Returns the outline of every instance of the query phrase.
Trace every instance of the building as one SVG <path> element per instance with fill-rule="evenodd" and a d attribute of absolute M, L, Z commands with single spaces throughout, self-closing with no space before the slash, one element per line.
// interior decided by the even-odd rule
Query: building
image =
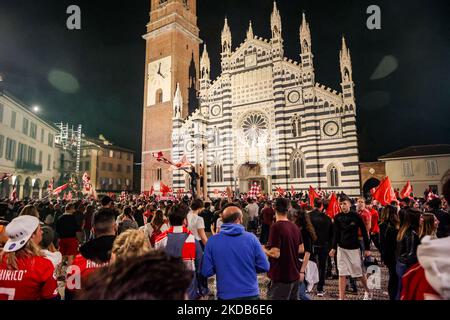
<path fill-rule="evenodd" d="M 390 178 L 393 188 L 397 188 L 401 190 L 406 183 L 410 181 L 416 196 L 422 196 L 427 189 L 431 188 L 437 193 L 442 192 L 442 182 L 444 176 L 450 169 L 450 145 L 446 144 L 438 144 L 434 145 L 412 146 L 386 154 L 380 157 L 379 160 L 385 163 L 386 171 L 386 175 Z"/>
<path fill-rule="evenodd" d="M 52 124 L 45 121 L 29 110 L 29 107 L 7 92 L 0 90 L 0 173 L 13 174 L 10 178 L 1 182 L 0 198 L 9 197 L 15 186 L 19 199 L 28 198 L 39 198 L 46 195 L 48 186 L 54 175 L 56 147 L 54 141 L 58 129 Z"/>
<path fill-rule="evenodd" d="M 384 162 L 379 161 L 377 162 L 360 162 L 360 169 L 361 183 L 363 195 L 367 197 L 370 196 L 370 190 L 378 186 L 382 180 L 386 177 L 386 170 Z"/>
<path fill-rule="evenodd" d="M 177 188 L 189 189 L 189 176 L 182 171 L 170 172 L 152 159 L 151 152 L 161 151 L 176 162 L 184 155 L 200 170 L 200 165 L 207 169 L 203 179 L 210 195 L 214 189 L 223 190 L 229 185 L 242 192 L 247 192 L 251 184 L 256 181 L 260 183 L 264 192 L 273 191 L 278 187 L 306 190 L 311 185 L 329 191 L 342 191 L 353 196 L 360 195 L 360 179 L 356 119 L 356 109 L 350 52 L 343 37 L 340 54 L 341 92 L 337 92 L 316 81 L 315 77 L 313 48 L 309 24 L 304 14 L 300 25 L 299 38 L 301 44 L 300 61 L 292 61 L 284 57 L 284 44 L 281 15 L 275 2 L 270 21 L 272 36 L 270 40 L 255 36 L 250 22 L 246 38 L 237 48 L 233 48 L 231 29 L 226 18 L 221 37 L 222 49 L 221 60 L 222 72 L 216 80 L 210 79 L 210 58 L 205 44 L 197 72 L 197 55 L 200 42 L 196 20 L 196 0 L 184 1 L 153 1 L 147 33 L 144 37 L 147 42 L 147 56 L 145 88 L 142 187 L 145 191 L 160 180 Z M 197 109 L 190 113 L 190 91 L 199 86 L 199 100 Z M 199 84 L 194 83 L 198 74 Z"/>
<path fill-rule="evenodd" d="M 80 171 L 80 176 L 86 171 L 91 178 L 91 183 L 98 192 L 110 192 L 133 191 L 133 172 L 134 154 L 131 150 L 114 145 L 101 135 L 98 139 L 85 137 L 82 139 L 81 146 Z"/>

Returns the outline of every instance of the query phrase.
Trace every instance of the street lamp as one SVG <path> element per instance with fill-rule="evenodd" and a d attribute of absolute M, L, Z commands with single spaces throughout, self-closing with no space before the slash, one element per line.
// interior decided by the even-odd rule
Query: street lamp
<path fill-rule="evenodd" d="M 34 105 L 32 108 L 32 109 L 34 113 L 38 113 L 40 111 L 40 107 L 38 105 Z"/>

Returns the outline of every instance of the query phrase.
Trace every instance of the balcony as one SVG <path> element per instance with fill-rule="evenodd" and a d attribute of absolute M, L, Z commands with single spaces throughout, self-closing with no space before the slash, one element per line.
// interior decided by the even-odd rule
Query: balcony
<path fill-rule="evenodd" d="M 16 161 L 16 162 L 15 166 L 17 171 L 23 172 L 38 173 L 42 173 L 43 168 L 42 165 L 40 165 L 24 161 Z"/>

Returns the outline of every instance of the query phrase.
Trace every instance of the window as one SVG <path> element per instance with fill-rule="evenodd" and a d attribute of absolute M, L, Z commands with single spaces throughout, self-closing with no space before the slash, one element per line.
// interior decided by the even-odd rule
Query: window
<path fill-rule="evenodd" d="M 51 170 L 51 156 L 49 153 L 47 161 L 47 170 Z"/>
<path fill-rule="evenodd" d="M 332 165 L 333 166 L 330 166 L 328 173 L 328 179 L 329 177 L 328 185 L 331 187 L 338 187 L 339 185 L 339 174 L 337 169 L 336 166 Z"/>
<path fill-rule="evenodd" d="M 85 170 L 88 171 L 90 170 L 90 163 L 91 162 L 87 161 L 85 163 Z"/>
<path fill-rule="evenodd" d="M 118 158 L 121 159 L 122 159 L 122 152 L 118 151 L 117 154 L 118 152 Z"/>
<path fill-rule="evenodd" d="M 23 134 L 28 135 L 29 122 L 28 119 L 24 118 L 23 119 L 23 126 L 22 130 Z"/>
<path fill-rule="evenodd" d="M 216 147 L 220 146 L 220 135 L 219 131 L 217 127 L 215 127 L 214 130 L 214 144 Z"/>
<path fill-rule="evenodd" d="M 42 144 L 44 141 L 44 137 L 45 131 L 44 133 L 44 128 L 41 128 L 41 135 L 40 140 Z"/>
<path fill-rule="evenodd" d="M 37 135 L 37 125 L 35 123 L 31 123 L 30 126 L 30 137 L 34 139 L 36 139 Z"/>
<path fill-rule="evenodd" d="M 131 155 L 129 152 L 127 155 L 127 160 L 131 160 Z"/>
<path fill-rule="evenodd" d="M 0 158 L 4 157 L 3 156 L 4 144 L 4 136 L 2 135 L 0 135 Z"/>
<path fill-rule="evenodd" d="M 11 128 L 14 129 L 16 128 L 16 112 L 14 111 L 12 111 L 11 118 Z"/>
<path fill-rule="evenodd" d="M 49 133 L 48 136 L 48 146 L 53 147 L 54 139 L 54 138 L 53 134 Z"/>
<path fill-rule="evenodd" d="M 212 182 L 223 182 L 223 167 L 221 164 L 217 164 L 212 167 Z"/>
<path fill-rule="evenodd" d="M 4 122 L 3 121 L 4 107 L 4 105 L 2 104 L 0 104 L 0 123 Z"/>
<path fill-rule="evenodd" d="M 113 170 L 113 164 L 112 163 L 108 163 L 108 169 L 111 173 Z"/>
<path fill-rule="evenodd" d="M 9 160 L 14 161 L 16 158 L 16 141 L 8 138 L 6 140 L 6 148 L 5 155 L 6 160 Z"/>
<path fill-rule="evenodd" d="M 36 160 L 36 149 L 32 147 L 28 147 L 28 149 L 27 162 L 30 163 L 35 164 Z"/>
<path fill-rule="evenodd" d="M 407 161 L 402 163 L 403 172 L 403 176 L 408 177 L 414 176 L 413 175 L 412 166 L 411 161 Z"/>
<path fill-rule="evenodd" d="M 17 160 L 20 162 L 24 162 L 26 160 L 27 156 L 28 147 L 24 144 L 23 143 L 19 143 L 18 146 L 18 151 Z"/>
<path fill-rule="evenodd" d="M 122 166 L 123 165 L 119 164 L 117 166 L 117 172 L 122 172 Z"/>
<path fill-rule="evenodd" d="M 291 162 L 291 178 L 296 179 L 300 178 L 304 178 L 306 177 L 305 164 L 304 156 L 298 151 L 297 151 L 293 153 L 293 154 Z"/>
<path fill-rule="evenodd" d="M 163 91 L 160 89 L 158 89 L 156 93 L 156 104 L 162 103 L 163 101 Z"/>
<path fill-rule="evenodd" d="M 101 169 L 105 171 L 106 169 L 106 164 L 104 161 L 101 166 Z"/>
<path fill-rule="evenodd" d="M 131 173 L 131 166 L 127 165 L 126 172 L 127 173 Z"/>
<path fill-rule="evenodd" d="M 112 158 L 114 157 L 114 151 L 113 150 L 109 150 L 109 157 Z"/>
<path fill-rule="evenodd" d="M 117 189 L 121 189 L 120 188 L 122 184 L 122 182 L 120 178 L 118 178 L 117 181 Z"/>
<path fill-rule="evenodd" d="M 292 135 L 294 138 L 297 137 L 301 137 L 302 134 L 301 129 L 301 121 L 299 117 L 295 114 L 292 119 L 291 121 L 292 131 Z"/>
<path fill-rule="evenodd" d="M 157 180 L 160 181 L 162 180 L 162 170 L 163 169 L 159 168 L 157 170 Z"/>
<path fill-rule="evenodd" d="M 127 179 L 125 181 L 126 186 L 129 186 L 130 185 L 130 181 L 131 180 Z"/>
<path fill-rule="evenodd" d="M 41 165 L 42 165 L 43 152 L 41 151 L 39 151 L 39 157 L 38 164 Z"/>
<path fill-rule="evenodd" d="M 434 176 L 439 174 L 438 172 L 437 161 L 435 160 L 426 160 L 427 174 L 427 176 Z"/>

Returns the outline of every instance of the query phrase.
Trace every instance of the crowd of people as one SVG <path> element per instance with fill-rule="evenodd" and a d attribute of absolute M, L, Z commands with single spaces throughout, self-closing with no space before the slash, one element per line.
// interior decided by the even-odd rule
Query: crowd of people
<path fill-rule="evenodd" d="M 450 179 L 443 184 L 443 196 L 428 200 L 407 198 L 382 206 L 375 200 L 362 198 L 352 199 L 341 193 L 339 199 L 339 213 L 331 217 L 326 213 L 330 200 L 326 197 L 314 199 L 314 203 L 305 200 L 302 195 L 257 199 L 243 197 L 235 198 L 229 188 L 227 198 L 205 201 L 185 196 L 174 201 L 160 200 L 150 197 L 126 197 L 117 200 L 105 195 L 101 200 L 81 199 L 74 201 L 46 200 L 12 201 L 6 200 L 0 203 L 0 300 L 96 299 L 101 300 L 128 299 L 179 299 L 199 300 L 211 298 L 211 277 L 215 279 L 215 298 L 221 300 L 256 300 L 262 298 L 258 274 L 265 274 L 270 280 L 267 290 L 267 300 L 311 300 L 313 294 L 327 298 L 326 283 L 332 279 L 338 280 L 340 301 L 363 288 L 365 301 L 373 298 L 373 291 L 380 288 L 376 286 L 376 267 L 382 264 L 388 269 L 388 296 L 393 300 L 450 299 Z M 380 261 L 373 256 L 379 251 Z"/>

